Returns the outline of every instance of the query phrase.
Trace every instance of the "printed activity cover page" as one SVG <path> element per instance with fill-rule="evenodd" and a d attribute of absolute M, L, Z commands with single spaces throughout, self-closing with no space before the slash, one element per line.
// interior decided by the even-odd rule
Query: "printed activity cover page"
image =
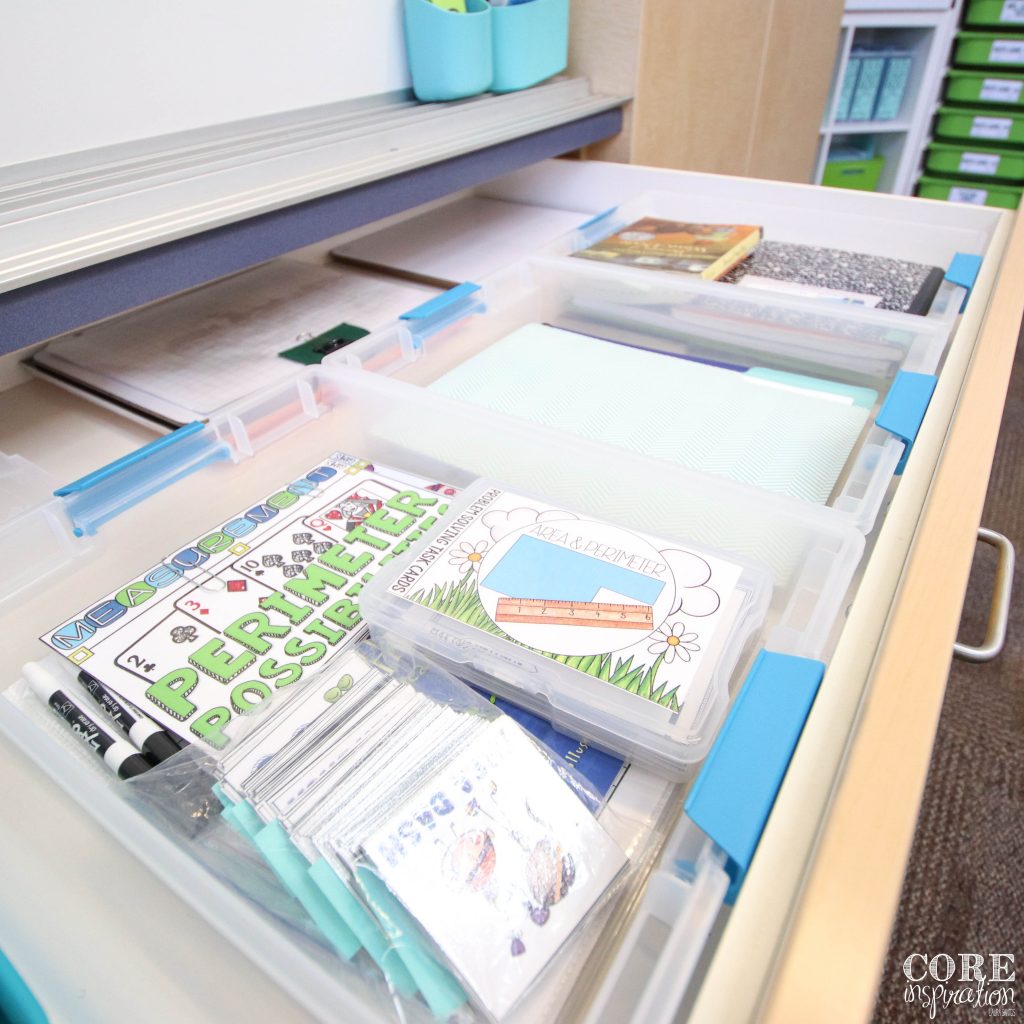
<path fill-rule="evenodd" d="M 136 578 L 42 636 L 43 642 L 179 736 L 219 751 L 229 743 L 231 719 L 255 709 L 275 693 L 324 668 L 343 651 L 364 637 L 358 596 L 373 574 L 427 531 L 446 510 L 451 488 L 336 452 L 227 522 L 182 547 Z"/>

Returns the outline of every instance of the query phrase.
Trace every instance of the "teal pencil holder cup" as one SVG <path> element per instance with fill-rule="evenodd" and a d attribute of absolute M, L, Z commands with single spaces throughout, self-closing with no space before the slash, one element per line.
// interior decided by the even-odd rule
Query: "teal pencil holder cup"
<path fill-rule="evenodd" d="M 494 75 L 491 88 L 495 92 L 507 92 L 525 88 L 536 84 L 566 68 L 568 55 L 569 0 L 530 0 L 525 3 L 493 8 Z"/>
<path fill-rule="evenodd" d="M 467 13 L 457 13 L 444 10 L 426 0 L 405 0 L 404 8 L 407 51 L 414 93 L 419 100 L 428 102 L 458 99 L 478 94 L 490 89 L 493 77 L 492 8 L 483 0 L 466 0 Z"/>

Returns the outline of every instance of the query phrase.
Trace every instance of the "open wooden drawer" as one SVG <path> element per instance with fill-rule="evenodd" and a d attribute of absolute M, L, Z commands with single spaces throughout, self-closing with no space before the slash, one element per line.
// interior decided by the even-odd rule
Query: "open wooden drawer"
<path fill-rule="evenodd" d="M 1024 269 L 1024 235 L 1009 215 L 956 206 L 614 165 L 554 161 L 480 188 L 484 195 L 599 212 L 629 195 L 651 189 L 685 191 L 689 184 L 759 203 L 794 203 L 812 226 L 816 210 L 843 212 L 849 234 L 836 243 L 856 247 L 857 230 L 874 249 L 929 262 L 947 262 L 952 254 L 927 245 L 932 229 L 989 235 L 987 256 L 948 352 L 935 394 L 892 503 L 876 532 L 854 603 L 739 898 L 688 997 L 691 1020 L 744 1020 L 766 1013 L 781 1021 L 869 1015 L 916 815 L 969 565 L 1021 313 L 1020 276 Z M 4 837 L 8 870 L 24 884 L 9 887 L 4 906 L 12 932 L 8 953 L 20 953 L 27 978 L 60 1016 L 125 1020 L 142 1010 L 147 1019 L 300 1019 L 301 1009 L 93 822 L 19 756 L 4 750 L 6 820 L 20 823 Z M 71 479 L 151 438 L 142 428 L 33 383 L 4 395 L 0 449 L 18 452 Z M 226 513 L 269 472 L 261 459 L 236 466 L 237 493 L 200 497 L 188 484 L 162 492 L 103 529 L 106 553 L 57 583 L 84 598 L 123 576 L 118 560 L 144 563 L 165 537 L 201 528 L 221 506 Z M 50 621 L 52 601 L 45 591 L 4 612 L 6 681 L 36 652 L 34 638 Z M 906 242 L 892 237 L 892 218 L 903 218 Z"/>

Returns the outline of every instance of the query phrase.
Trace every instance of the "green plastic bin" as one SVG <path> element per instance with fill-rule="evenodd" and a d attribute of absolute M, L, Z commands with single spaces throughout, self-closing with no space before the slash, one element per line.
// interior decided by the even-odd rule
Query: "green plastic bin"
<path fill-rule="evenodd" d="M 988 146 L 983 147 L 972 145 L 950 145 L 933 143 L 928 147 L 925 157 L 925 170 L 941 176 L 977 178 L 1015 183 L 1024 183 L 1024 151 Z"/>
<path fill-rule="evenodd" d="M 969 26 L 1009 28 L 1018 27 L 1024 31 L 1024 0 L 968 0 L 963 23 Z"/>
<path fill-rule="evenodd" d="M 959 32 L 956 38 L 953 61 L 958 66 L 966 65 L 996 68 L 1024 68 L 1024 35 L 971 32 Z"/>
<path fill-rule="evenodd" d="M 994 111 L 990 109 L 967 109 L 944 106 L 939 109 L 934 134 L 939 137 L 958 140 L 982 140 L 982 144 L 1024 143 L 1024 112 L 1015 114 L 1010 111 Z"/>
<path fill-rule="evenodd" d="M 826 162 L 821 184 L 825 186 L 870 191 L 876 190 L 885 162 L 884 156 L 880 155 L 874 157 L 850 160 L 831 160 Z"/>
<path fill-rule="evenodd" d="M 952 69 L 948 74 L 946 84 L 946 100 L 950 102 L 990 105 L 1024 110 L 1024 75 L 1016 74 L 978 72 Z"/>
<path fill-rule="evenodd" d="M 919 180 L 916 191 L 917 195 L 926 198 L 970 203 L 1014 210 L 1018 207 L 1023 189 L 1018 187 L 951 179 L 943 179 L 924 176 Z"/>

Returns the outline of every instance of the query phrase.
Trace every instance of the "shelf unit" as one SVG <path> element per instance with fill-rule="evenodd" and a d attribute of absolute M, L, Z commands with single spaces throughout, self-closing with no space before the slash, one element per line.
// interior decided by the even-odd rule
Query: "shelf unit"
<path fill-rule="evenodd" d="M 901 0 L 898 8 L 872 0 L 861 0 L 857 4 L 847 3 L 842 21 L 829 97 L 819 135 L 814 181 L 821 184 L 829 152 L 834 143 L 855 142 L 863 136 L 874 136 L 876 153 L 886 158 L 877 191 L 907 195 L 911 194 L 939 94 L 959 16 L 960 0 Z M 887 121 L 836 121 L 840 90 L 854 46 L 878 44 L 903 48 L 911 52 L 913 63 L 898 117 Z"/>
<path fill-rule="evenodd" d="M 1024 118 L 1020 101 L 1024 64 L 1020 49 L 1024 42 L 1024 24 L 1020 20 L 1020 8 L 1011 3 L 984 4 L 968 3 L 964 23 L 953 53 L 942 106 L 922 158 L 916 194 L 931 198 L 1013 209 L 1019 206 L 1024 185 Z"/>

